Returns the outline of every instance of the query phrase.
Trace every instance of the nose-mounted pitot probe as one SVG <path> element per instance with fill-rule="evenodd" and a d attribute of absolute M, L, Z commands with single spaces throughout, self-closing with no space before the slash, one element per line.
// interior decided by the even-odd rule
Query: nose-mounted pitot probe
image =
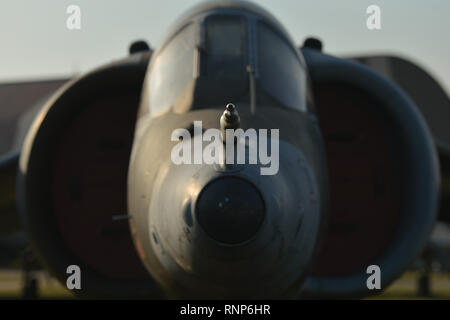
<path fill-rule="evenodd" d="M 224 143 L 226 143 L 226 129 L 238 129 L 240 126 L 240 117 L 237 110 L 235 105 L 231 103 L 230 103 L 226 105 L 226 108 L 220 119 L 220 124 L 222 135 L 223 144 Z"/>

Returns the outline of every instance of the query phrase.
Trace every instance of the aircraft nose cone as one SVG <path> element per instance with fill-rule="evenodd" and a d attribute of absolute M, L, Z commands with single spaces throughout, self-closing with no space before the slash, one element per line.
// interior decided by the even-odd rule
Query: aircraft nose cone
<path fill-rule="evenodd" d="M 215 180 L 206 185 L 200 194 L 197 200 L 196 210 L 198 222 L 204 231 L 214 240 L 224 244 L 233 245 L 239 244 L 247 241 L 253 238 L 263 223 L 265 216 L 265 206 L 264 201 L 259 191 L 255 186 L 243 179 L 235 177 L 224 177 Z"/>

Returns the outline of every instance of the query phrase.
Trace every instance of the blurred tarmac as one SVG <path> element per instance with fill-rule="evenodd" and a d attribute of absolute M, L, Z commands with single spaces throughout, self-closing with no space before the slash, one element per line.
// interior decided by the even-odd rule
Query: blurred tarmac
<path fill-rule="evenodd" d="M 405 273 L 402 277 L 397 280 L 380 295 L 368 298 L 369 299 L 386 299 L 390 300 L 405 299 L 441 299 L 450 300 L 450 277 L 448 274 L 434 273 L 431 276 L 431 297 L 417 296 L 417 285 L 418 273 L 409 271 Z M 50 276 L 46 271 L 38 271 L 35 275 L 39 282 L 39 288 L 38 290 L 40 299 L 73 299 L 74 295 L 55 279 Z M 17 270 L 0 270 L 0 299 L 20 299 L 23 280 L 21 272 Z"/>

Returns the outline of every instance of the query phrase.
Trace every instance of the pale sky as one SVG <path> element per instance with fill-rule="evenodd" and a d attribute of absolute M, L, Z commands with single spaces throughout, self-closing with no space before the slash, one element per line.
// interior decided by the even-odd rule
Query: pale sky
<path fill-rule="evenodd" d="M 0 82 L 68 76 L 85 71 L 126 55 L 130 43 L 137 39 L 146 39 L 153 48 L 158 45 L 170 24 L 184 11 L 201 0 L 121 0 L 0 0 Z M 301 44 L 306 37 L 313 35 L 322 39 L 326 53 L 340 55 L 385 53 L 400 55 L 418 63 L 438 79 L 450 94 L 450 1 L 446 0 L 309 0 L 261 0 L 257 2 L 268 10 L 282 23 L 297 43 Z M 366 8 L 373 3 L 381 8 L 381 30 L 371 31 L 366 28 Z M 71 3 L 81 7 L 81 30 L 70 30 L 66 28 L 67 8 Z"/>

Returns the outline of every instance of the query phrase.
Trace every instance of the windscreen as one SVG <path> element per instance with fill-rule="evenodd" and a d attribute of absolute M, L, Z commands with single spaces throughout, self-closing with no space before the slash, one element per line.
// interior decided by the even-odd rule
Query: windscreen
<path fill-rule="evenodd" d="M 149 93 L 150 111 L 155 114 L 165 110 L 172 106 L 177 98 L 188 84 L 192 81 L 194 74 L 195 29 L 193 25 L 189 24 L 174 36 L 158 54 L 151 66 L 149 82 Z"/>
<path fill-rule="evenodd" d="M 286 107 L 302 111 L 306 111 L 307 74 L 306 67 L 300 61 L 298 54 L 293 46 L 273 29 L 264 23 L 258 23 L 258 51 L 259 55 L 258 72 L 259 73 L 258 82 L 262 90 L 263 90 L 282 105 Z"/>
<path fill-rule="evenodd" d="M 247 60 L 246 37 L 246 25 L 244 17 L 227 15 L 210 16 L 206 21 L 205 27 L 206 35 L 206 51 L 204 57 L 205 70 L 204 74 L 209 77 L 228 78 L 241 78 L 245 76 Z"/>

